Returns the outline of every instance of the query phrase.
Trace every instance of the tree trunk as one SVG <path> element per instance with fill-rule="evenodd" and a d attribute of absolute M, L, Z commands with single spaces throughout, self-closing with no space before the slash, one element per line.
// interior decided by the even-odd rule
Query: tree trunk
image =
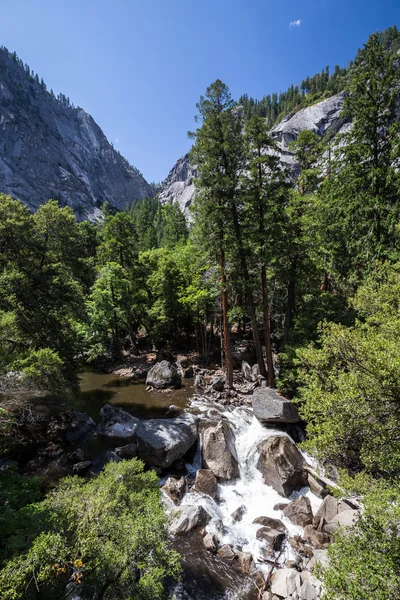
<path fill-rule="evenodd" d="M 271 341 L 270 328 L 269 305 L 268 290 L 267 286 L 266 271 L 265 265 L 262 265 L 261 272 L 262 295 L 263 301 L 264 332 L 264 340 L 266 353 L 268 384 L 271 388 L 275 387 L 275 374 L 273 364 Z"/>
<path fill-rule="evenodd" d="M 226 284 L 225 261 L 225 254 L 222 246 L 220 249 L 220 260 L 221 282 L 221 302 L 223 325 L 223 341 L 225 360 L 227 383 L 229 388 L 233 388 L 233 373 L 231 353 L 230 334 L 228 319 L 228 308 Z"/>
<path fill-rule="evenodd" d="M 255 346 L 256 355 L 260 373 L 263 377 L 267 377 L 267 374 L 263 357 L 256 315 L 255 308 L 250 279 L 245 252 L 243 246 L 241 234 L 236 207 L 233 201 L 232 202 L 231 207 L 234 229 L 236 237 L 237 246 L 245 288 L 248 305 L 252 326 L 253 338 Z"/>

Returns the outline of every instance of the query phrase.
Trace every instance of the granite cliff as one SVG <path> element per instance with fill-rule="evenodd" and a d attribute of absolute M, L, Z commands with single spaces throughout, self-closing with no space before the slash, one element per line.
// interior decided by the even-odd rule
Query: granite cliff
<path fill-rule="evenodd" d="M 23 201 L 32 211 L 50 198 L 59 200 L 61 205 L 70 205 L 79 219 L 95 219 L 103 202 L 107 201 L 114 208 L 121 209 L 144 197 L 153 195 L 153 190 L 137 169 L 133 167 L 114 149 L 92 117 L 82 109 L 73 107 L 63 95 L 58 98 L 47 91 L 45 84 L 30 72 L 16 56 L 0 49 L 0 193 L 6 193 Z"/>

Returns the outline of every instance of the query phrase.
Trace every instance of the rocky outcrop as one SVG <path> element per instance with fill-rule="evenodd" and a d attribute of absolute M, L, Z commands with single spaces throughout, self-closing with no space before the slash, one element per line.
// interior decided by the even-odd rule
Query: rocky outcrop
<path fill-rule="evenodd" d="M 217 478 L 221 480 L 230 480 L 239 477 L 239 470 L 233 430 L 228 422 L 222 421 L 213 427 L 209 427 L 203 432 L 202 439 L 202 449 L 203 463 L 206 468 L 210 469 Z"/>
<path fill-rule="evenodd" d="M 284 423 L 288 424 L 292 423 L 296 423 L 300 421 L 300 419 L 297 408 L 292 402 L 277 394 L 276 390 L 269 388 L 256 388 L 252 396 L 252 405 L 254 413 L 258 420 L 264 423 Z"/>
<path fill-rule="evenodd" d="M 307 482 L 303 468 L 304 460 L 296 445 L 289 436 L 281 435 L 273 435 L 260 443 L 259 448 L 260 455 L 258 462 L 258 468 L 262 472 L 264 483 L 271 486 L 280 494 L 287 497 L 295 490 L 304 486 Z"/>
<path fill-rule="evenodd" d="M 178 160 L 163 183 L 159 195 L 159 199 L 163 205 L 168 202 L 176 202 L 184 213 L 187 211 L 195 195 L 194 179 L 197 174 L 195 168 L 191 167 L 188 153 Z"/>
<path fill-rule="evenodd" d="M 63 101 L 58 100 L 46 90 L 45 86 L 34 79 L 17 60 L 13 60 L 6 51 L 0 50 L 0 191 L 22 200 L 33 211 L 49 199 L 58 199 L 61 204 L 71 206 L 78 218 L 97 219 L 100 207 L 106 200 L 113 208 L 124 209 L 136 200 L 153 195 L 153 190 L 136 168 L 132 167 L 111 145 L 91 116 L 81 108 L 74 108 Z"/>
<path fill-rule="evenodd" d="M 182 385 L 181 377 L 176 366 L 165 360 L 160 361 L 162 362 L 157 362 L 148 372 L 146 380 L 146 385 L 149 385 L 157 389 L 178 388 Z"/>

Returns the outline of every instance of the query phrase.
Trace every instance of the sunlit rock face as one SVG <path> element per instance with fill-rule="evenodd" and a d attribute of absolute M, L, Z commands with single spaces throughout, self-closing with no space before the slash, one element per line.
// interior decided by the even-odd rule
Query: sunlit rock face
<path fill-rule="evenodd" d="M 282 167 L 288 168 L 290 175 L 295 176 L 298 172 L 298 167 L 293 152 L 289 150 L 289 143 L 296 140 L 302 130 L 311 130 L 322 136 L 328 132 L 338 133 L 350 125 L 341 115 L 346 93 L 342 92 L 318 103 L 287 116 L 271 130 L 271 134 L 278 146 L 278 153 Z M 196 176 L 196 169 L 190 165 L 189 153 L 178 160 L 163 183 L 159 197 L 162 203 L 169 201 L 178 203 L 181 209 L 186 213 L 194 198 L 195 194 L 194 180 Z"/>
<path fill-rule="evenodd" d="M 127 162 L 113 147 L 90 115 L 80 108 L 74 108 L 56 98 L 47 91 L 44 85 L 32 78 L 23 65 L 11 58 L 7 52 L 0 50 L 0 193 L 6 193 L 23 201 L 33 211 L 50 198 L 59 200 L 60 204 L 71 206 L 79 219 L 88 218 L 92 220 L 98 218 L 100 206 L 106 201 L 114 208 L 124 209 L 136 200 L 153 195 L 153 190 L 138 171 Z"/>

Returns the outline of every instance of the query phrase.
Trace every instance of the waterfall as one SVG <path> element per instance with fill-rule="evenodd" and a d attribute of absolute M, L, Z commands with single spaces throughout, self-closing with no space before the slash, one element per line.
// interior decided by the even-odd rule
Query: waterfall
<path fill-rule="evenodd" d="M 271 487 L 264 484 L 261 473 L 256 466 L 259 458 L 258 447 L 261 441 L 276 433 L 276 429 L 266 428 L 255 418 L 251 409 L 246 407 L 240 407 L 229 409 L 215 404 L 205 399 L 194 398 L 190 407 L 211 420 L 226 419 L 233 426 L 240 474 L 238 479 L 218 485 L 218 495 L 216 500 L 194 492 L 187 493 L 182 501 L 182 505 L 202 505 L 211 516 L 211 520 L 207 526 L 205 531 L 215 534 L 220 544 L 230 544 L 235 549 L 251 553 L 258 569 L 266 573 L 270 567 L 262 560 L 266 549 L 265 542 L 257 539 L 255 534 L 260 526 L 252 523 L 257 517 L 265 516 L 281 519 L 288 531 L 288 537 L 302 534 L 304 529 L 293 524 L 279 511 L 273 510 L 276 504 L 293 500 L 304 494 L 310 499 L 314 515 L 321 502 L 307 487 L 293 493 L 289 499 L 282 497 Z M 201 466 L 201 450 L 199 447 L 192 465 L 187 465 L 189 472 L 193 475 Z M 286 543 L 285 549 L 280 556 L 279 563 L 295 557 L 290 545 Z M 237 509 L 242 506 L 247 508 L 241 520 L 235 522 L 231 515 Z M 309 460 L 305 455 L 305 461 Z"/>

